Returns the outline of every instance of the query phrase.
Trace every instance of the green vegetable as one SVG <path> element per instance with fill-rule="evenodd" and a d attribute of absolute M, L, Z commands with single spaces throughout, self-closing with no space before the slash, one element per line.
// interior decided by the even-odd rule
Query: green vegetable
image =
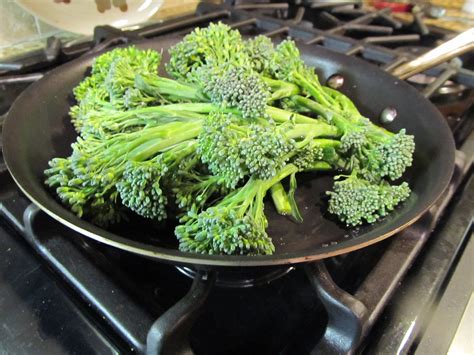
<path fill-rule="evenodd" d="M 211 75 L 204 83 L 204 91 L 210 96 L 211 101 L 223 107 L 234 107 L 238 109 L 244 118 L 256 118 L 264 116 L 266 104 L 269 99 L 270 93 L 265 84 L 257 74 L 253 73 L 248 73 L 244 68 L 231 68 L 224 71 L 223 74 Z"/>
<path fill-rule="evenodd" d="M 411 135 L 407 135 L 404 128 L 397 133 L 393 133 L 375 125 L 366 118 L 361 116 L 345 116 L 336 112 L 332 112 L 318 103 L 309 99 L 298 96 L 294 96 L 294 101 L 298 104 L 303 105 L 316 111 L 337 127 L 342 134 L 340 151 L 350 157 L 352 168 L 357 168 L 367 178 L 374 180 L 379 180 L 386 177 L 395 180 L 401 177 L 406 169 L 411 166 L 413 159 L 413 155 L 415 148 L 414 137 Z"/>
<path fill-rule="evenodd" d="M 330 196 L 329 205 L 329 212 L 337 215 L 340 220 L 351 226 L 361 225 L 364 221 L 369 223 L 373 223 L 390 212 L 400 203 L 407 199 L 410 194 L 410 189 L 405 181 L 399 185 L 391 185 L 385 181 L 378 183 L 372 183 L 360 177 L 353 173 L 342 180 L 343 176 L 339 176 L 334 184 L 334 191 L 326 192 Z"/>
<path fill-rule="evenodd" d="M 179 165 L 180 160 L 195 152 L 196 142 L 191 140 L 197 137 L 202 127 L 201 121 L 187 123 L 173 122 L 152 127 L 147 127 L 140 131 L 115 135 L 102 140 L 90 138 L 86 140 L 80 139 L 72 145 L 74 153 L 68 158 L 55 158 L 50 163 L 50 168 L 45 171 L 47 177 L 46 184 L 55 189 L 60 199 L 78 215 L 91 218 L 95 224 L 106 225 L 122 220 L 121 203 L 144 217 L 161 220 L 166 216 L 166 199 L 161 190 L 160 179 Z"/>
<path fill-rule="evenodd" d="M 233 191 L 216 204 L 199 213 L 192 210 L 180 220 L 184 223 L 175 228 L 175 232 L 180 244 L 180 250 L 210 254 L 244 254 L 248 255 L 263 254 L 272 254 L 275 247 L 265 231 L 268 223 L 264 213 L 264 198 L 267 191 L 272 186 L 293 173 L 297 172 L 299 168 L 289 163 L 270 180 L 261 180 L 251 177 L 244 186 Z"/>
<path fill-rule="evenodd" d="M 211 254 L 271 254 L 276 249 L 266 231 L 268 222 L 264 213 L 264 199 L 269 191 L 277 212 L 291 217 L 298 222 L 302 221 L 295 198 L 299 173 L 337 172 L 333 190 L 328 192 L 328 211 L 349 227 L 373 222 L 385 216 L 410 195 L 407 182 L 392 185 L 387 181 L 399 179 L 412 163 L 415 146 L 414 138 L 403 129 L 394 133 L 376 125 L 362 115 L 352 101 L 341 92 L 322 85 L 315 70 L 305 64 L 294 41 L 285 40 L 276 46 L 265 36 L 244 40 L 239 32 L 222 23 L 196 29 L 169 50 L 170 58 L 165 67 L 170 78 L 157 74 L 163 56 L 155 50 L 142 50 L 132 47 L 114 49 L 96 58 L 89 74 L 73 91 L 77 103 L 70 109 L 71 120 L 79 134 L 69 157 L 52 159 L 46 172 L 46 184 L 54 190 L 61 201 L 79 216 L 103 227 L 124 220 L 130 212 L 158 222 L 173 217 L 180 221 L 175 231 L 181 251 Z"/>
<path fill-rule="evenodd" d="M 276 126 L 270 123 L 260 124 L 255 123 L 247 124 L 229 114 L 223 114 L 218 111 L 210 114 L 199 137 L 199 152 L 202 160 L 213 174 L 223 176 L 226 187 L 235 188 L 240 181 L 246 177 L 251 176 L 261 179 L 268 179 L 274 176 L 284 165 L 289 158 L 289 154 L 294 148 L 294 141 Z"/>

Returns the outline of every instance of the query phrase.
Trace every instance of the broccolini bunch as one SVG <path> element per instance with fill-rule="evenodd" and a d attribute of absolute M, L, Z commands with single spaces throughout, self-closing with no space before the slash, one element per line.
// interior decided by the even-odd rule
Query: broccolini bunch
<path fill-rule="evenodd" d="M 315 70 L 304 63 L 295 42 L 287 39 L 275 46 L 269 38 L 261 36 L 245 40 L 239 32 L 222 23 L 196 29 L 169 50 L 170 58 L 165 65 L 169 78 L 157 74 L 163 56 L 154 50 L 141 50 L 134 47 L 118 48 L 98 56 L 92 65 L 91 72 L 73 91 L 77 104 L 71 108 L 71 119 L 79 135 L 70 157 L 52 159 L 46 172 L 46 184 L 55 190 L 59 199 L 79 216 L 104 226 L 124 220 L 130 212 L 158 222 L 174 216 L 179 222 L 175 232 L 181 251 L 212 254 L 272 254 L 276 249 L 266 231 L 268 223 L 264 211 L 265 196 L 270 195 L 278 213 L 302 220 L 294 197 L 299 172 L 337 171 L 333 191 L 327 191 L 328 211 L 348 226 L 373 223 L 386 215 L 410 196 L 410 188 L 406 182 L 392 184 L 388 181 L 400 179 L 407 168 L 411 166 L 415 147 L 414 137 L 402 130 L 396 134 L 376 125 L 360 113 L 352 101 L 342 93 L 321 84 Z"/>

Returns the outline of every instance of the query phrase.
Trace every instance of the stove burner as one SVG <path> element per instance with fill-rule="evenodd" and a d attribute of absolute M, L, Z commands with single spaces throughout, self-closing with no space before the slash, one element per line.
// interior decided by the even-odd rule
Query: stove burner
<path fill-rule="evenodd" d="M 464 85 L 458 84 L 451 80 L 447 80 L 446 82 L 433 93 L 433 99 L 443 96 L 458 97 L 462 95 L 471 90 L 471 89 Z M 432 76 L 425 74 L 417 74 L 407 79 L 407 81 L 415 85 L 416 86 L 424 88 L 432 84 L 436 81 L 437 77 Z"/>
<path fill-rule="evenodd" d="M 229 288 L 248 288 L 268 284 L 288 274 L 296 268 L 292 267 L 284 267 L 273 269 L 244 269 L 232 270 L 234 269 L 219 271 L 217 274 L 215 285 L 220 287 Z M 177 266 L 176 269 L 183 274 L 192 279 L 196 279 L 197 271 L 191 268 L 182 266 Z"/>

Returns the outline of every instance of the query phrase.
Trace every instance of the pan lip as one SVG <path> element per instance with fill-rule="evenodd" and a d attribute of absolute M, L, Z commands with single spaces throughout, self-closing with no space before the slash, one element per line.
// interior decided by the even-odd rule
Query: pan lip
<path fill-rule="evenodd" d="M 39 83 L 47 79 L 51 80 L 51 76 L 81 61 L 88 61 L 101 53 L 92 53 L 56 68 L 46 74 L 44 78 L 35 83 L 22 92 L 11 108 L 4 123 L 3 132 L 3 152 L 5 163 L 14 181 L 25 195 L 44 212 L 57 221 L 78 233 L 102 243 L 158 261 L 200 266 L 245 267 L 255 267 L 274 266 L 292 264 L 314 261 L 358 250 L 383 240 L 399 232 L 416 222 L 442 195 L 448 186 L 454 170 L 454 141 L 452 135 L 449 135 L 449 141 L 443 151 L 443 155 L 450 158 L 450 166 L 446 170 L 441 180 L 437 184 L 440 192 L 429 199 L 424 208 L 420 208 L 417 214 L 401 225 L 390 231 L 375 237 L 365 237 L 365 240 L 354 238 L 345 242 L 345 247 L 341 248 L 336 245 L 326 247 L 324 252 L 313 254 L 309 251 L 300 250 L 283 254 L 253 256 L 237 255 L 216 255 L 198 254 L 182 252 L 177 249 L 170 249 L 136 241 L 108 231 L 76 216 L 55 200 L 44 200 L 36 197 L 15 177 L 22 174 L 16 173 L 18 163 L 11 159 L 9 147 L 13 147 L 14 143 L 8 143 L 15 138 L 9 133 L 12 124 L 9 118 L 28 94 L 35 90 Z M 417 91 L 405 82 L 399 81 L 407 90 L 416 95 L 422 100 L 424 105 L 432 110 L 434 118 L 449 131 L 449 127 L 436 108 Z M 323 48 L 303 47 L 309 52 L 329 53 L 332 57 L 341 58 L 340 62 L 344 63 L 343 58 L 347 60 L 346 56 Z M 145 46 L 149 43 L 156 43 L 156 40 L 141 41 L 137 46 Z M 369 64 L 356 58 L 349 58 L 368 66 Z M 65 213 L 71 214 L 71 218 L 66 218 Z"/>

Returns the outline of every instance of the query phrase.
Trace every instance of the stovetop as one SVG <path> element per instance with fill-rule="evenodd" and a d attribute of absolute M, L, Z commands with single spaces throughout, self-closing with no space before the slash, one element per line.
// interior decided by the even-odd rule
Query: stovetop
<path fill-rule="evenodd" d="M 464 55 L 461 61 L 446 63 L 410 79 L 443 113 L 453 131 L 458 149 L 453 181 L 441 200 L 416 224 L 392 238 L 365 249 L 316 263 L 282 268 L 218 270 L 197 271 L 158 263 L 102 245 L 73 232 L 53 221 L 28 200 L 17 188 L 0 158 L 0 270 L 1 350 L 14 353 L 114 353 L 140 352 L 172 354 L 192 350 L 197 354 L 277 353 L 286 354 L 360 352 L 370 353 L 395 352 L 406 353 L 416 348 L 428 318 L 430 307 L 439 296 L 465 246 L 472 221 L 472 176 L 474 93 L 473 55 Z M 309 1 L 249 4 L 238 0 L 221 5 L 201 4 L 195 15 L 125 32 L 105 26 L 97 28 L 94 40 L 69 46 L 50 38 L 48 48 L 0 65 L 0 114 L 5 113 L 17 95 L 49 69 L 85 53 L 121 43 L 129 43 L 178 31 L 185 33 L 208 22 L 221 20 L 249 35 L 262 33 L 277 38 L 291 37 L 298 41 L 357 56 L 387 70 L 436 44 L 452 34 L 424 26 L 419 16 L 413 24 L 402 23 L 392 18 L 387 10 L 373 11 L 353 5 L 336 6 Z"/>

